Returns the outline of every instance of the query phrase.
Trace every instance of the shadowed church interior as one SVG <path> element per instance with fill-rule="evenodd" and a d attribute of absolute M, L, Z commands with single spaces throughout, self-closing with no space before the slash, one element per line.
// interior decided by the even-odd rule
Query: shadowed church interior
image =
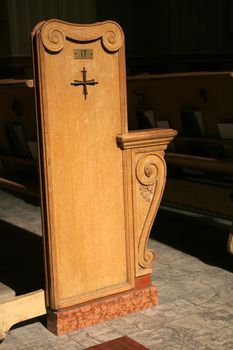
<path fill-rule="evenodd" d="M 233 299 L 232 269 L 233 137 L 233 4 L 231 0 L 222 1 L 180 0 L 132 1 L 80 0 L 58 1 L 0 0 L 1 45 L 0 58 L 0 240 L 0 327 L 1 349 L 136 349 L 232 349 Z"/>

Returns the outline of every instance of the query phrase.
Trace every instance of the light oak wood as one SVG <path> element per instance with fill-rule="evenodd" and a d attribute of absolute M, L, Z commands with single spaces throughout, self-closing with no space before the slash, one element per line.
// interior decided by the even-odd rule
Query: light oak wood
<path fill-rule="evenodd" d="M 126 131 L 127 123 L 126 116 L 125 81 L 121 77 L 125 76 L 123 43 L 124 37 L 120 27 L 111 21 L 101 25 L 79 26 L 55 20 L 40 24 L 34 34 L 34 42 L 37 48 L 38 78 L 39 90 L 37 95 L 41 102 L 39 115 L 41 126 L 39 133 L 40 144 L 43 188 L 43 215 L 45 219 L 45 237 L 47 249 L 47 256 L 49 295 L 49 305 L 54 309 L 73 305 L 82 302 L 129 289 L 134 286 L 133 274 L 134 270 L 133 249 L 133 240 L 130 217 L 127 206 L 128 189 L 124 186 L 126 174 L 123 168 L 124 156 L 116 145 L 115 134 Z M 83 66 L 87 72 L 87 79 L 95 79 L 99 84 L 95 86 L 88 86 L 88 94 L 85 100 L 81 87 L 75 87 L 70 84 L 76 79 L 81 81 Z M 74 48 L 93 49 L 94 58 L 85 60 L 74 59 Z"/>
<path fill-rule="evenodd" d="M 164 159 L 164 152 L 168 145 L 176 135 L 176 131 L 169 129 L 149 129 L 136 132 L 136 131 L 117 136 L 118 145 L 129 154 L 131 166 L 131 179 L 128 180 L 133 184 L 132 200 L 133 204 L 134 234 L 135 246 L 136 276 L 140 276 L 145 275 L 151 272 L 151 267 L 155 259 L 155 252 L 147 249 L 147 244 L 150 232 L 163 194 L 166 177 L 166 165 Z"/>
<path fill-rule="evenodd" d="M 157 128 L 155 129 L 149 129 L 137 131 L 131 131 L 125 134 L 117 136 L 117 140 L 119 145 L 122 149 L 129 149 L 156 145 L 156 146 L 160 145 L 162 146 L 166 145 L 167 146 L 170 141 L 177 135 L 177 132 L 172 129 L 161 129 Z M 166 147 L 162 147 L 162 149 L 165 149 Z"/>
<path fill-rule="evenodd" d="M 66 23 L 58 20 L 51 20 L 37 25 L 32 34 L 34 69 L 36 84 L 37 123 L 39 148 L 43 227 L 46 254 L 47 288 L 47 305 L 54 311 L 135 288 L 135 277 L 149 273 L 155 254 L 147 251 L 147 242 L 150 229 L 162 195 L 166 174 L 163 156 L 167 145 L 177 133 L 173 130 L 148 130 L 128 134 L 126 96 L 126 85 L 124 47 L 124 35 L 119 25 L 111 21 L 89 25 L 79 25 Z M 74 50 L 92 50 L 94 58 L 76 59 Z M 87 93 L 82 85 L 75 86 L 75 82 L 84 80 L 84 71 L 87 79 L 97 83 L 87 86 Z"/>
<path fill-rule="evenodd" d="M 0 340 L 2 340 L 6 337 L 7 333 L 12 326 L 17 323 L 36 317 L 46 314 L 45 297 L 43 289 L 37 291 L 13 298 L 4 302 L 0 303 Z"/>

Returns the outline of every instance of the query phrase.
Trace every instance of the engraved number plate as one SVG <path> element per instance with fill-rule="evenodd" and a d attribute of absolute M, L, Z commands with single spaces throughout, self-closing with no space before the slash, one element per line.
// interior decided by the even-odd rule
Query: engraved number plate
<path fill-rule="evenodd" d="M 92 59 L 93 57 L 93 49 L 75 49 L 74 52 L 74 58 L 77 59 Z"/>

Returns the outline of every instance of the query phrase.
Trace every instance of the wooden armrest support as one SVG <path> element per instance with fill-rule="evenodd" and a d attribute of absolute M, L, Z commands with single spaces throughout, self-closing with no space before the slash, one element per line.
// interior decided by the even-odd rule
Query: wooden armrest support
<path fill-rule="evenodd" d="M 136 276 L 148 275 L 151 271 L 151 267 L 155 258 L 155 252 L 147 249 L 147 244 L 152 225 L 159 207 L 164 189 L 166 177 L 166 165 L 164 159 L 164 151 L 176 135 L 176 131 L 172 129 L 148 129 L 146 130 L 133 131 L 117 136 L 117 142 L 119 147 L 123 150 L 124 156 L 127 160 L 128 168 L 127 172 L 128 176 L 128 184 L 132 184 L 132 201 L 133 225 L 135 241 L 136 269 Z"/>

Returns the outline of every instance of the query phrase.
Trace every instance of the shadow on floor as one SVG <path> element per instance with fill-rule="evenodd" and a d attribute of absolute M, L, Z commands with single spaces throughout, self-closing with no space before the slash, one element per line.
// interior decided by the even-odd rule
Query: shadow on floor
<path fill-rule="evenodd" d="M 192 256 L 196 257 L 207 264 L 219 267 L 229 271 L 233 272 L 233 256 L 228 254 L 226 248 L 230 227 L 216 222 L 205 217 L 201 218 L 192 217 L 178 213 L 171 212 L 163 210 L 159 210 L 156 220 L 151 233 L 151 238 L 156 240 Z M 4 221 L 0 220 L 0 281 L 15 290 L 17 295 L 33 291 L 44 287 L 43 252 L 43 247 L 42 238 L 32 233 Z"/>
<path fill-rule="evenodd" d="M 233 256 L 227 253 L 227 242 L 231 227 L 214 221 L 213 219 L 206 217 L 193 217 L 160 209 L 157 215 L 155 223 L 154 223 L 150 237 L 158 241 L 199 259 L 207 264 L 219 267 L 229 271 L 233 272 Z"/>
<path fill-rule="evenodd" d="M 43 258 L 43 247 L 42 238 L 34 234 L 4 221 L 0 220 L 0 281 L 15 290 L 16 294 L 18 295 L 36 290 L 44 287 Z"/>

